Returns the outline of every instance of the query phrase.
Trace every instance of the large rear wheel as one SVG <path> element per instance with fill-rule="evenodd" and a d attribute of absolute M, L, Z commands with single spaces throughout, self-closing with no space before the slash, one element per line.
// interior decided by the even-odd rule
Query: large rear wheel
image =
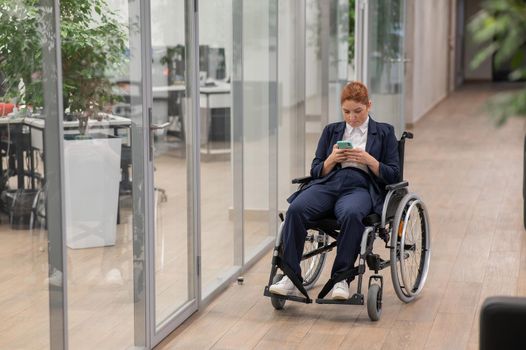
<path fill-rule="evenodd" d="M 302 273 L 303 283 L 306 290 L 311 289 L 315 284 L 319 278 L 323 269 L 326 257 L 326 251 L 318 254 L 311 256 L 306 259 L 302 260 L 300 264 Z M 311 252 L 327 245 L 328 241 L 328 235 L 324 232 L 320 230 L 308 230 L 308 233 L 305 242 L 303 254 L 304 257 Z"/>
<path fill-rule="evenodd" d="M 409 193 L 403 197 L 399 205 L 394 218 L 391 229 L 391 273 L 394 290 L 401 301 L 405 302 L 409 302 L 419 295 L 422 290 L 426 280 L 429 268 L 431 250 L 430 249 L 430 235 L 429 220 L 426 208 L 422 200 L 415 193 Z"/>

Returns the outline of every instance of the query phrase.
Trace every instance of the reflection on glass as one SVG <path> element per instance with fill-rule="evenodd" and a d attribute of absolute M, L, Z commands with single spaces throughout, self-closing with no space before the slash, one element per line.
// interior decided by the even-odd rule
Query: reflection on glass
<path fill-rule="evenodd" d="M 322 28 L 321 16 L 322 12 L 322 2 L 318 0 L 306 0 L 306 21 L 305 28 L 306 32 L 305 65 L 305 130 L 305 175 L 309 172 L 312 159 L 317 144 L 317 140 L 322 129 L 321 121 L 322 117 L 322 69 L 323 69 L 321 60 L 322 56 L 322 40 L 321 36 Z"/>
<path fill-rule="evenodd" d="M 297 34 L 299 17 L 296 0 L 278 1 L 279 22 L 278 27 L 278 58 L 279 96 L 278 100 L 280 104 L 278 131 L 278 187 L 278 210 L 285 212 L 288 205 L 285 199 L 297 188 L 291 184 L 291 179 L 297 177 L 304 176 L 305 166 L 303 160 L 305 156 L 303 146 L 299 147 L 300 141 L 305 132 L 302 128 L 298 128 L 303 117 L 298 109 L 304 94 L 297 87 L 297 80 L 305 75 L 303 71 L 298 77 L 298 59 L 295 49 L 298 39 Z M 307 154 L 308 158 L 312 159 L 312 154 Z"/>
<path fill-rule="evenodd" d="M 243 117 L 244 151 L 243 165 L 244 175 L 244 228 L 245 262 L 261 250 L 263 244 L 269 241 L 269 187 L 270 161 L 269 157 L 270 103 L 269 89 L 270 83 L 270 65 L 275 63 L 270 61 L 270 23 L 277 20 L 269 16 L 277 16 L 277 13 L 270 13 L 270 3 L 256 0 L 243 1 L 243 79 L 243 106 L 244 110 Z"/>
<path fill-rule="evenodd" d="M 132 347 L 134 343 L 133 306 L 133 262 L 131 185 L 130 118 L 135 106 L 131 105 L 133 85 L 129 74 L 131 63 L 141 65 L 135 59 L 140 56 L 130 48 L 128 10 L 127 4 L 113 4 L 104 0 L 62 1 L 60 8 L 65 119 L 64 124 L 64 186 L 67 258 L 68 270 L 68 331 L 69 347 L 76 349 L 108 349 Z"/>
<path fill-rule="evenodd" d="M 356 74 L 355 70 L 356 70 L 355 42 L 356 42 L 355 24 L 356 20 L 356 0 L 345 0 L 346 4 L 340 4 L 340 11 L 347 11 L 347 15 L 342 13 L 338 18 L 341 28 L 349 34 L 343 35 L 347 40 L 347 60 L 348 66 L 344 69 L 348 69 L 347 74 L 348 81 L 355 80 Z M 341 23 L 345 20 L 347 20 L 347 23 Z M 341 3 L 344 0 L 340 0 Z"/>
<path fill-rule="evenodd" d="M 153 101 L 152 122 L 165 127 L 154 131 L 154 209 L 155 231 L 155 323 L 158 329 L 175 314 L 177 310 L 189 300 L 188 269 L 188 204 L 186 147 L 187 117 L 185 108 L 186 96 L 185 30 L 184 11 L 184 1 L 153 0 L 151 3 L 152 78 Z"/>
<path fill-rule="evenodd" d="M 330 17 L 336 19 L 336 33 L 329 33 L 329 62 L 332 62 L 329 67 L 329 101 L 328 122 L 337 122 L 342 120 L 342 116 L 340 106 L 340 94 L 343 87 L 347 81 L 354 80 L 354 32 L 355 0 L 337 0 L 335 6 L 330 10 L 334 12 Z"/>
<path fill-rule="evenodd" d="M 19 1 L 15 7 L 12 1 L 0 0 L 0 307 L 3 322 L 0 328 L 0 348 L 5 349 L 23 348 L 48 349 L 50 345 L 49 332 L 49 282 L 60 285 L 62 276 L 58 273 L 48 279 L 48 236 L 46 228 L 45 185 L 43 164 L 44 152 L 41 143 L 31 137 L 29 126 L 34 119 L 41 118 L 44 105 L 42 82 L 42 50 L 43 40 L 53 40 L 51 34 L 44 38 L 41 34 L 49 25 L 40 14 L 43 8 Z"/>
<path fill-rule="evenodd" d="M 233 29 L 232 8 L 232 0 L 200 0 L 199 5 L 199 44 L 200 95 L 201 179 L 201 241 L 202 263 L 202 297 L 204 298 L 229 276 L 234 265 L 234 254 L 233 185 L 231 156 L 232 148 L 232 132 L 231 113 L 232 101 L 231 86 Z"/>
<path fill-rule="evenodd" d="M 379 120 L 393 124 L 398 135 L 403 125 L 403 105 L 404 53 L 403 49 L 404 37 L 404 20 L 403 16 L 404 6 L 404 0 L 373 0 L 368 3 L 369 9 L 369 14 L 368 70 L 368 85 L 372 100 L 374 101 L 373 114 Z"/>

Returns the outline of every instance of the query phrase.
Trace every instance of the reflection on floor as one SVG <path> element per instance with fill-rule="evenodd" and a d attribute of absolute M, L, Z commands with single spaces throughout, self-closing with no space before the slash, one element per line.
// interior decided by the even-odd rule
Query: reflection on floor
<path fill-rule="evenodd" d="M 47 238 L 37 233 L 10 229 L 9 221 L 6 216 L 1 216 L 0 247 L 0 314 L 3 321 L 0 325 L 0 348 L 13 349 L 36 349 L 47 348 L 49 343 L 49 311 L 47 273 Z"/>
<path fill-rule="evenodd" d="M 275 311 L 262 293 L 268 278 L 270 253 L 245 274 L 245 284 L 232 286 L 208 306 L 193 316 L 162 343 L 158 349 L 403 349 L 478 349 L 478 321 L 480 304 L 490 295 L 526 295 L 526 239 L 522 222 L 522 175 L 523 145 L 526 126 L 524 119 L 513 119 L 500 129 L 495 129 L 491 121 L 481 110 L 482 105 L 490 94 L 490 87 L 466 87 L 442 102 L 414 127 L 415 139 L 408 144 L 406 150 L 406 175 L 412 190 L 422 195 L 431 214 L 432 254 L 429 278 L 421 297 L 411 304 L 404 304 L 398 300 L 392 288 L 389 271 L 384 269 L 385 285 L 383 315 L 378 323 L 369 322 L 365 307 L 329 305 L 307 305 L 288 302 L 283 311 Z M 316 295 L 321 287 L 320 281 L 311 294 Z M 328 279 L 326 266 L 322 281 Z"/>
<path fill-rule="evenodd" d="M 123 196 L 121 200 L 121 223 L 117 228 L 117 241 L 115 246 L 84 249 L 67 249 L 68 281 L 68 312 L 69 343 L 70 349 L 123 349 L 133 347 L 134 337 L 133 254 L 131 196 Z M 2 217 L 0 223 L 0 308 L 3 322 L 0 326 L 0 349 L 44 349 L 49 347 L 49 306 L 47 270 L 47 232 L 42 227 L 29 230 L 11 230 L 8 217 Z M 166 201 L 161 200 L 161 191 L 156 191 L 156 261 L 156 320 L 158 325 L 185 302 L 188 296 L 187 256 L 187 192 L 185 160 L 168 151 L 156 157 L 155 186 L 166 194 Z M 202 162 L 201 172 L 202 224 L 201 229 L 203 289 L 208 288 L 224 278 L 226 273 L 234 265 L 233 238 L 233 222 L 229 214 L 232 208 L 232 188 L 231 165 L 229 160 Z M 245 248 L 248 252 L 268 238 L 268 222 L 257 218 L 245 220 Z"/>

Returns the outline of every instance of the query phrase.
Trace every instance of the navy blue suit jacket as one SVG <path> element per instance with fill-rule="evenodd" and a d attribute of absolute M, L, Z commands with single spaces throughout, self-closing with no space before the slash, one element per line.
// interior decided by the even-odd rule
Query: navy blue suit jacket
<path fill-rule="evenodd" d="M 378 122 L 369 117 L 366 151 L 379 161 L 380 165 L 378 177 L 369 171 L 370 183 L 369 190 L 372 200 L 374 213 L 381 213 L 386 192 L 385 185 L 399 182 L 399 165 L 398 142 L 394 133 L 394 128 L 390 124 Z M 321 176 L 324 162 L 332 152 L 333 146 L 337 141 L 342 140 L 345 131 L 346 123 L 343 121 L 329 124 L 324 128 L 318 144 L 315 156 L 312 162 L 310 174 L 313 179 L 300 190 L 291 195 L 287 200 L 290 204 L 301 191 L 306 189 L 315 184 L 323 183 L 330 179 L 342 166 L 338 164 L 325 176 Z"/>

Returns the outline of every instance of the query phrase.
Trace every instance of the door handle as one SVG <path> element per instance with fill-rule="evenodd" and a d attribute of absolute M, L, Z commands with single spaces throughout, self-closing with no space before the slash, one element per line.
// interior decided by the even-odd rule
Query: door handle
<path fill-rule="evenodd" d="M 406 63 L 411 62 L 411 59 L 403 58 L 389 58 L 384 60 L 387 62 L 392 63 Z"/>
<path fill-rule="evenodd" d="M 150 130 L 155 130 L 164 129 L 170 126 L 171 122 L 164 122 L 166 123 L 156 124 L 150 124 Z"/>
<path fill-rule="evenodd" d="M 148 110 L 149 135 L 149 161 L 153 161 L 154 141 L 153 131 L 156 130 L 160 130 L 165 129 L 172 124 L 170 123 L 172 122 L 165 122 L 160 124 L 156 124 L 152 123 L 152 110 L 151 106 Z"/>

